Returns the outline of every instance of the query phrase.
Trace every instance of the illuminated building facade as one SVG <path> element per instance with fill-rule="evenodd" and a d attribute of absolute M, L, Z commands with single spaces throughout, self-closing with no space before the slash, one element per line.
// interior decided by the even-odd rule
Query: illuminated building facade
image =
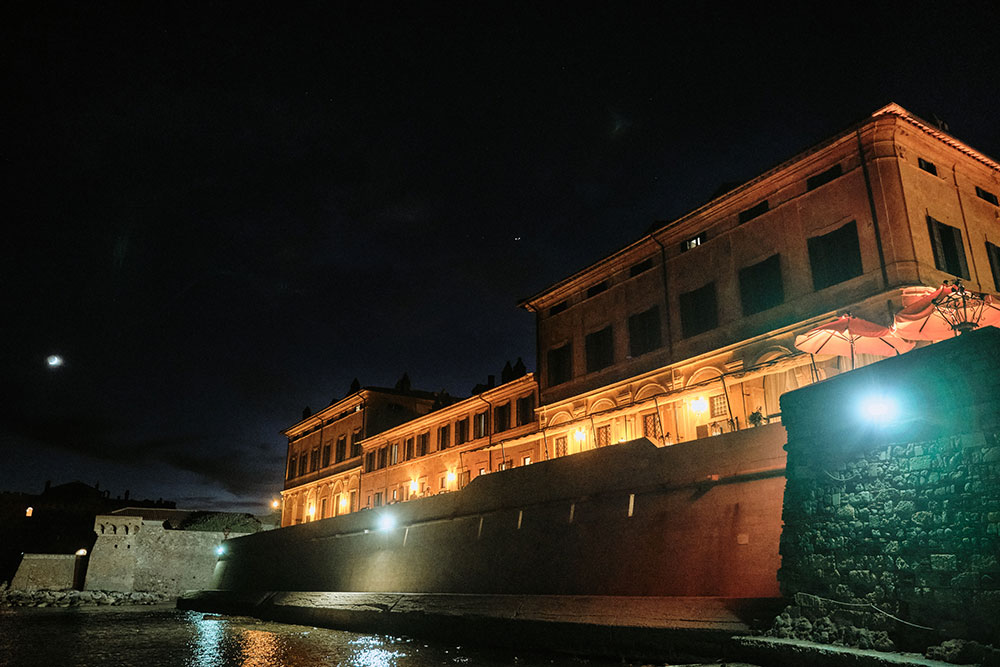
<path fill-rule="evenodd" d="M 487 386 L 470 398 L 460 400 L 408 389 L 364 389 L 350 395 L 285 431 L 289 444 L 281 525 L 293 525 L 458 489 L 477 476 L 539 460 L 543 453 L 536 419 L 537 385 L 532 374 L 526 373 L 495 387 Z"/>
<path fill-rule="evenodd" d="M 520 303 L 535 315 L 538 341 L 536 371 L 434 412 L 430 395 L 408 407 L 411 417 L 374 429 L 363 417 L 376 407 L 375 395 L 350 397 L 290 429 L 283 526 L 460 488 L 482 473 L 646 437 L 663 446 L 781 421 L 779 398 L 785 392 L 851 368 L 843 357 L 808 355 L 794 348 L 795 337 L 845 311 L 888 327 L 901 307 L 901 289 L 959 279 L 972 290 L 996 294 L 1000 288 L 1000 164 L 896 105 L 888 105 L 861 122 L 675 220 L 655 226 L 649 234 Z M 328 457 L 324 448 L 347 437 L 349 452 Z"/>
<path fill-rule="evenodd" d="M 895 105 L 889 105 L 854 127 L 802 153 L 674 221 L 656 226 L 648 235 L 524 301 L 521 305 L 535 314 L 538 331 L 537 370 L 540 387 L 540 425 L 545 427 L 548 448 L 557 455 L 645 436 L 663 444 L 686 441 L 780 419 L 779 395 L 849 367 L 841 357 L 811 357 L 794 349 L 795 336 L 845 311 L 889 327 L 901 304 L 901 288 L 960 279 L 973 290 L 994 293 L 1000 288 L 1000 165 Z"/>
<path fill-rule="evenodd" d="M 438 399 L 433 393 L 410 390 L 408 382 L 395 388 L 360 388 L 315 414 L 307 416 L 283 433 L 288 439 L 282 510 L 282 527 L 351 512 L 361 508 L 360 491 L 361 442 L 370 436 L 431 411 Z"/>

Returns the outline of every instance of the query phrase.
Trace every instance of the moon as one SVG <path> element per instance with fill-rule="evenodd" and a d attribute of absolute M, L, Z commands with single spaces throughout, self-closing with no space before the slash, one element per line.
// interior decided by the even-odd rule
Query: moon
<path fill-rule="evenodd" d="M 48 356 L 46 360 L 48 367 L 53 368 L 58 368 L 64 365 L 64 360 L 60 355 L 54 354 Z"/>

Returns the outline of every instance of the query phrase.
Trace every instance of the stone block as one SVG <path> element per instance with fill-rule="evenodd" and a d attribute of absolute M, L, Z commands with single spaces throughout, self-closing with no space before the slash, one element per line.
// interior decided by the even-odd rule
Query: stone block
<path fill-rule="evenodd" d="M 953 554 L 931 554 L 930 559 L 931 569 L 938 571 L 955 571 L 957 568 L 957 556 Z"/>

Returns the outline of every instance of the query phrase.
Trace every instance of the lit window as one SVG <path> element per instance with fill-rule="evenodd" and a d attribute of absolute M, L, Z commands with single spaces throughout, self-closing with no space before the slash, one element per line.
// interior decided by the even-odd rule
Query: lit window
<path fill-rule="evenodd" d="M 25 512 L 25 516 L 30 518 L 33 514 L 33 507 L 27 507 Z"/>
<path fill-rule="evenodd" d="M 531 464 L 531 457 L 529 456 L 524 456 L 522 459 L 522 465 L 527 465 Z"/>
<path fill-rule="evenodd" d="M 698 247 L 704 243 L 706 239 L 706 234 L 703 232 L 696 236 L 686 240 L 681 243 L 681 253 Z"/>
<path fill-rule="evenodd" d="M 711 397 L 710 402 L 710 415 L 712 418 L 721 417 L 725 417 L 728 413 L 726 401 L 726 397 L 723 395 L 716 395 Z"/>

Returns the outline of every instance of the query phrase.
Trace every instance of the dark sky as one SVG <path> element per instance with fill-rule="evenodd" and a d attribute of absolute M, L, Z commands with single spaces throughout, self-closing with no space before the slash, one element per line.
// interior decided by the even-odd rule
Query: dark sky
<path fill-rule="evenodd" d="M 407 370 L 415 387 L 461 395 L 518 355 L 534 368 L 534 320 L 516 302 L 640 236 L 654 221 L 671 219 L 707 200 L 722 182 L 746 180 L 893 101 L 926 118 L 944 118 L 957 138 L 1000 158 L 998 11 L 994 3 L 800 3 L 784 8 L 735 10 L 719 2 L 679 11 L 673 4 L 458 3 L 378 3 L 109 2 L 64 4 L 34 1 L 5 3 L 0 16 L 4 233 L 0 242 L 0 489 L 39 492 L 45 480 L 99 482 L 115 494 L 176 500 L 181 507 L 261 511 L 281 486 L 285 442 L 279 431 L 344 394 L 354 376 L 366 385 L 391 385 Z M 65 366 L 51 371 L 44 360 L 58 352 Z"/>

